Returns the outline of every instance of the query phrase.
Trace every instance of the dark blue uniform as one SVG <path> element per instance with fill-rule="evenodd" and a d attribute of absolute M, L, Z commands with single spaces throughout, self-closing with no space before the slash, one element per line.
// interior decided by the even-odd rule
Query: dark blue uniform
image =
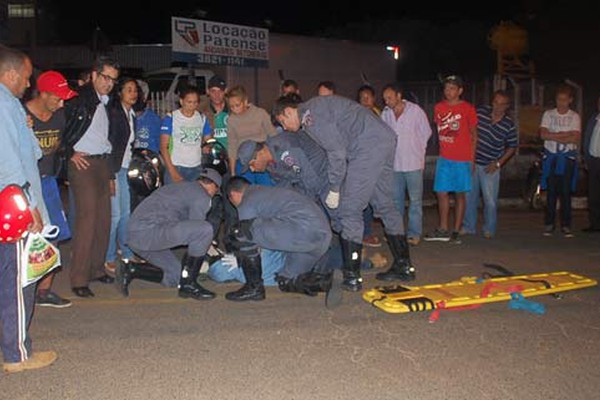
<path fill-rule="evenodd" d="M 325 150 L 328 162 L 328 178 L 330 190 L 341 194 L 337 212 L 341 225 L 341 237 L 351 242 L 361 243 L 363 235 L 363 211 L 370 202 L 376 215 L 382 219 L 387 234 L 394 235 L 404 234 L 403 221 L 392 200 L 393 170 L 393 159 L 396 146 L 396 135 L 386 124 L 369 110 L 350 100 L 339 96 L 319 96 L 299 105 L 299 113 L 304 131 Z"/>
<path fill-rule="evenodd" d="M 290 188 L 299 192 L 316 201 L 327 195 L 329 185 L 327 177 L 327 161 L 325 151 L 315 142 L 303 132 L 296 133 L 282 132 L 277 135 L 267 139 L 266 144 L 275 160 L 267 166 L 267 170 L 278 187 Z"/>
<path fill-rule="evenodd" d="M 328 220 L 317 204 L 306 197 L 294 191 L 282 188 L 252 185 L 245 190 L 241 204 L 237 207 L 240 220 L 254 219 L 251 230 L 253 242 L 262 248 L 285 252 L 285 267 L 278 273 L 287 278 L 293 278 L 312 269 L 326 252 L 331 240 L 331 231 Z"/>
<path fill-rule="evenodd" d="M 163 284 L 167 286 L 177 286 L 181 275 L 181 262 L 170 249 L 182 245 L 188 245 L 188 254 L 192 257 L 201 257 L 205 255 L 211 243 L 213 236 L 213 229 L 210 223 L 205 220 L 211 205 L 211 197 L 199 183 L 195 182 L 182 182 L 164 186 L 155 191 L 138 206 L 130 217 L 129 226 L 129 247 L 146 260 L 164 271 Z"/>

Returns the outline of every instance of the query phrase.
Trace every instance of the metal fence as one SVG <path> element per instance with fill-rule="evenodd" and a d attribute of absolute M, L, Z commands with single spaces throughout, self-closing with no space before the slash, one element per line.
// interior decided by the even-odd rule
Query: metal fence
<path fill-rule="evenodd" d="M 162 118 L 168 113 L 172 112 L 175 108 L 176 104 L 176 100 L 175 95 L 170 95 L 164 91 L 160 91 L 158 92 L 151 92 L 149 95 L 149 102 L 148 106 L 154 111 Z"/>

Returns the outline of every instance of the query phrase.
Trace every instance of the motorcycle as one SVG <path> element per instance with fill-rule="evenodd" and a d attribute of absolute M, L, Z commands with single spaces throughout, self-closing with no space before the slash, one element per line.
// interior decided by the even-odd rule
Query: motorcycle
<path fill-rule="evenodd" d="M 531 210 L 543 210 L 546 204 L 546 192 L 541 189 L 542 166 L 543 162 L 543 154 L 541 151 L 532 162 L 527 175 L 523 196 L 528 205 Z"/>

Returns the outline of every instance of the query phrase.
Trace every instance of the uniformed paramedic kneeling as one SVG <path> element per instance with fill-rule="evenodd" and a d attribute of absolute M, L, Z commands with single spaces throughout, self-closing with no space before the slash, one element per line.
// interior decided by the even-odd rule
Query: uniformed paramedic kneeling
<path fill-rule="evenodd" d="M 140 279 L 160 283 L 170 287 L 177 286 L 179 297 L 201 300 L 214 298 L 215 294 L 197 283 L 198 274 L 213 237 L 213 227 L 205 218 L 211 206 L 211 199 L 219 189 L 221 182 L 221 175 L 213 169 L 207 168 L 202 171 L 198 180 L 191 182 L 180 182 L 162 187 L 143 200 L 131 216 L 128 228 L 130 248 L 149 263 L 135 263 L 131 261 L 123 261 L 117 268 L 116 284 L 124 297 L 129 295 L 128 286 L 133 279 Z M 188 245 L 188 250 L 180 262 L 170 248 Z"/>
<path fill-rule="evenodd" d="M 277 274 L 276 278 L 279 288 L 285 292 L 295 292 L 313 295 L 319 292 L 328 292 L 328 305 L 332 297 L 338 298 L 339 293 L 332 293 L 332 273 L 324 270 L 321 266 L 331 241 L 332 234 L 327 218 L 314 201 L 294 191 L 281 188 L 251 185 L 244 178 L 236 177 L 230 180 L 226 190 L 230 201 L 238 209 L 239 223 L 231 234 L 231 240 L 238 262 L 242 267 L 246 282 L 239 290 L 226 294 L 226 299 L 234 301 L 261 300 L 265 299 L 265 290 L 263 285 L 261 260 L 259 248 L 285 252 L 285 265 Z"/>

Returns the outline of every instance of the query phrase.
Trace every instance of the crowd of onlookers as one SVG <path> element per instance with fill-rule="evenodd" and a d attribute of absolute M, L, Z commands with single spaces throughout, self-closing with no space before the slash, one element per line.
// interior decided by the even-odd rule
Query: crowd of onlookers
<path fill-rule="evenodd" d="M 143 149 L 160 155 L 164 171 L 164 184 L 198 180 L 205 163 L 206 143 L 217 143 L 227 154 L 228 174 L 244 176 L 253 184 L 275 185 L 268 172 L 255 172 L 243 166 L 238 155 L 244 141 L 264 142 L 284 130 L 267 111 L 250 102 L 245 87 L 229 85 L 218 75 L 208 81 L 205 97 L 195 86 L 179 91 L 179 107 L 161 118 L 150 107 L 148 85 L 143 81 L 120 76 L 120 64 L 109 58 L 99 58 L 89 73 L 80 77 L 80 87 L 71 90 L 64 76 L 56 71 L 45 71 L 36 78 L 31 99 L 22 104 L 19 100 L 28 88 L 32 69 L 31 60 L 21 52 L 3 46 L 0 50 L 0 111 L 4 127 L 2 131 L 3 155 L 0 159 L 0 189 L 12 183 L 27 187 L 34 220 L 30 231 L 39 231 L 43 225 L 52 224 L 61 228 L 60 240 L 71 239 L 70 281 L 73 292 L 78 297 L 94 297 L 89 282 L 112 283 L 119 259 L 136 260 L 137 256 L 128 246 L 127 229 L 129 216 L 142 199 L 128 186 L 133 149 Z M 518 148 L 518 133 L 508 113 L 512 99 L 506 91 L 495 91 L 491 103 L 477 107 L 462 99 L 464 83 L 460 76 L 451 75 L 443 79 L 443 99 L 435 106 L 432 122 L 417 103 L 406 100 L 401 85 L 393 83 L 385 86 L 379 95 L 371 86 L 359 87 L 355 100 L 380 118 L 398 136 L 393 166 L 394 175 L 393 199 L 397 209 L 407 221 L 406 235 L 409 245 L 417 246 L 422 240 L 461 243 L 461 236 L 479 233 L 491 240 L 497 233 L 497 210 L 501 171 Z M 556 108 L 545 112 L 539 130 L 544 143 L 542 188 L 548 192 L 543 234 L 550 237 L 558 226 L 565 237 L 572 237 L 571 194 L 575 187 L 581 153 L 588 172 L 590 225 L 585 232 L 600 231 L 600 120 L 597 112 L 588 122 L 582 135 L 580 116 L 570 108 L 573 98 L 572 88 L 560 86 L 556 94 Z M 33 305 L 32 297 L 39 306 L 68 307 L 71 302 L 52 291 L 53 272 L 41 280 L 36 287 L 17 288 L 15 270 L 17 263 L 14 245 L 0 243 L 0 304 L 3 316 L 3 349 L 6 372 L 46 366 L 57 356 L 51 352 L 32 353 L 26 332 Z M 433 125 L 441 145 L 435 171 L 434 188 L 438 199 L 439 223 L 433 231 L 424 233 L 422 204 L 426 148 Z M 381 240 L 373 231 L 374 210 L 369 206 L 363 211 L 364 225 L 363 246 L 381 247 Z M 296 82 L 288 79 L 281 86 L 281 95 L 304 96 Z M 317 96 L 336 96 L 334 82 L 324 81 L 314 90 Z M 63 211 L 58 182 L 68 182 L 69 197 L 67 214 Z M 480 229 L 477 221 L 480 197 L 483 201 L 483 223 Z M 450 195 L 455 197 L 453 214 L 450 205 Z M 558 223 L 556 213 L 558 201 L 560 205 Z"/>

